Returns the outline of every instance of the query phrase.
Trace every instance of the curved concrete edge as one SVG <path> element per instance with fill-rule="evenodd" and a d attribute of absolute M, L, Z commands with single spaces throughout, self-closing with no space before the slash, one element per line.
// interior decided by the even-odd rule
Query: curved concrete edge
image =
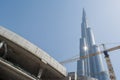
<path fill-rule="evenodd" d="M 66 68 L 63 66 L 48 54 L 44 51 L 33 44 L 22 37 L 11 31 L 1 26 L 0 27 L 0 36 L 2 36 L 2 37 L 7 39 L 21 47 L 28 51 L 32 54 L 39 58 L 40 59 L 45 63 L 50 65 L 51 66 L 63 75 L 66 76 L 67 76 Z"/>

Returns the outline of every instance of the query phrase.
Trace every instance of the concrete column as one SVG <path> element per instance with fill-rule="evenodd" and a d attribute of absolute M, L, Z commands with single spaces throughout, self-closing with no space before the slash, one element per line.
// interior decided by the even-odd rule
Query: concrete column
<path fill-rule="evenodd" d="M 43 71 L 42 67 L 40 70 L 39 68 L 38 76 L 36 76 L 40 79 L 37 80 L 43 80 L 41 78 Z"/>
<path fill-rule="evenodd" d="M 6 43 L 4 44 L 5 52 L 3 56 L 4 60 L 7 56 L 8 52 L 7 44 Z"/>

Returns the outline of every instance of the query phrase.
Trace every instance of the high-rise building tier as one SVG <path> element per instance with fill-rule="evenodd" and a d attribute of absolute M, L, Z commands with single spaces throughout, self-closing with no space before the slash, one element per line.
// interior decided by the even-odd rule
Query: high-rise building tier
<path fill-rule="evenodd" d="M 105 72 L 103 64 L 102 57 L 101 55 L 96 55 L 96 56 L 85 58 L 87 59 L 81 59 L 77 61 L 77 72 L 78 76 L 84 76 L 91 77 L 95 78 L 99 80 L 109 80 L 108 74 Z M 88 26 L 86 18 L 86 14 L 84 8 L 83 11 L 82 20 L 81 27 L 81 31 L 80 46 L 80 55 L 78 56 L 84 56 L 88 54 L 92 54 L 93 53 L 98 52 L 100 51 L 99 46 L 98 47 L 95 43 L 94 35 L 91 28 L 89 27 Z"/>

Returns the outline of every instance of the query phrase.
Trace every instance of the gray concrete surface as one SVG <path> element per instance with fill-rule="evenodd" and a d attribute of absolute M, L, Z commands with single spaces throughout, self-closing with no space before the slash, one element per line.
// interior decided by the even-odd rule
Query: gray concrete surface
<path fill-rule="evenodd" d="M 33 44 L 25 39 L 21 37 L 15 33 L 9 30 L 4 28 L 5 27 L 0 26 L 0 41 L 5 41 L 7 43 L 8 49 L 8 53 L 6 58 L 8 62 L 12 63 L 16 66 L 21 68 L 32 75 L 34 75 L 36 77 L 40 77 L 44 80 L 48 79 L 48 78 L 52 80 L 54 79 L 58 80 L 57 79 L 65 78 L 67 75 L 66 68 L 64 67 L 58 62 L 48 54 L 44 51 Z M 9 67 L 7 64 L 3 70 L 4 72 L 8 70 L 5 70 L 9 68 Z M 0 67 L 1 69 L 3 68 L 2 63 L 0 63 Z M 41 70 L 44 72 L 39 72 Z M 2 74 L 1 70 L 0 73 L 1 74 Z M 12 73 L 12 68 L 11 71 Z M 19 79 L 14 79 L 17 80 Z M 7 73 L 6 75 L 8 75 Z M 23 80 L 22 78 L 21 80 Z M 25 80 L 27 80 L 26 78 Z M 29 78 L 28 80 L 30 80 Z"/>

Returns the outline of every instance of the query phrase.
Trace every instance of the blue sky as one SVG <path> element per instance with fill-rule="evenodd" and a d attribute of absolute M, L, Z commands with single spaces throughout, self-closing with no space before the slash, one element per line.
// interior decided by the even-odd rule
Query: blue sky
<path fill-rule="evenodd" d="M 57 60 L 60 61 L 67 59 L 76 55 L 79 54 L 79 40 L 81 33 L 81 27 L 82 9 L 85 8 L 87 16 L 88 21 L 88 25 L 92 28 L 95 35 L 96 43 L 98 44 L 103 43 L 107 43 L 120 42 L 120 36 L 119 38 L 120 30 L 120 1 L 118 0 L 0 0 L 0 25 L 5 27 L 15 32 L 31 42 L 38 46 L 49 54 Z M 118 50 L 119 51 L 110 52 L 111 54 L 110 55 L 113 65 L 117 78 L 117 80 L 120 80 L 119 74 L 120 72 L 120 51 Z M 68 71 L 76 71 L 76 63 L 71 63 L 67 65 L 66 66 Z M 119 43 L 112 45 L 113 44 L 106 45 L 108 48 L 116 45 L 120 45 L 120 43 Z"/>

